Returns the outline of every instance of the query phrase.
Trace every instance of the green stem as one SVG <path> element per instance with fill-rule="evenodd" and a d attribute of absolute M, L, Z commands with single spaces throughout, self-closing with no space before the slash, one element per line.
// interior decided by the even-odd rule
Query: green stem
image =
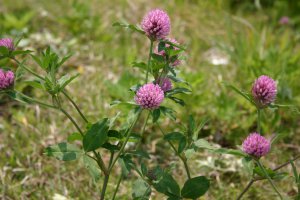
<path fill-rule="evenodd" d="M 127 130 L 125 133 L 126 134 L 126 138 L 117 154 L 115 158 L 112 162 L 112 163 L 109 168 L 108 172 L 110 175 L 110 171 L 111 172 L 113 167 L 120 156 L 122 154 L 125 147 L 130 137 L 131 133 L 131 131 L 134 126 L 138 120 L 140 116 L 141 112 L 140 110 L 138 114 L 138 115 L 132 124 Z"/>
<path fill-rule="evenodd" d="M 109 175 L 105 175 L 102 189 L 101 194 L 100 200 L 104 200 L 105 196 L 106 189 L 108 184 L 109 179 Z"/>
<path fill-rule="evenodd" d="M 149 112 L 146 119 L 144 124 L 143 127 L 141 135 L 142 137 L 144 133 L 149 119 L 151 113 L 149 110 Z"/>
<path fill-rule="evenodd" d="M 246 187 L 242 192 L 237 199 L 237 200 L 241 199 L 244 194 L 246 193 L 253 184 L 254 182 L 262 180 L 264 180 L 267 178 L 263 178 L 259 177 L 260 178 L 252 178 L 251 180 Z M 290 164 L 290 162 L 289 160 L 288 162 L 282 164 L 273 169 L 273 171 L 276 171 Z M 300 155 L 299 155 L 295 157 L 291 160 L 292 161 L 294 161 L 300 158 Z"/>
<path fill-rule="evenodd" d="M 87 119 L 81 111 L 78 106 L 73 100 L 67 93 L 64 89 L 62 92 L 64 95 L 71 103 L 75 108 L 79 114 L 86 123 L 88 123 L 88 120 Z"/>
<path fill-rule="evenodd" d="M 25 66 L 25 65 L 19 62 L 16 58 L 12 57 L 9 57 L 17 63 L 17 64 L 22 66 L 22 68 L 23 68 L 33 75 L 37 77 L 42 80 L 46 80 L 44 78 L 33 71 Z"/>
<path fill-rule="evenodd" d="M 21 96 L 23 98 L 29 101 L 40 105 L 43 106 L 54 109 L 58 109 L 57 107 L 46 103 L 40 101 L 32 98 L 20 92 L 16 91 L 15 92 Z M 14 99 L 21 102 L 22 102 L 20 99 L 16 98 Z"/>
<path fill-rule="evenodd" d="M 116 189 L 115 189 L 112 200 L 114 200 L 118 191 L 120 184 L 123 178 L 123 175 L 121 174 L 117 183 Z"/>
<path fill-rule="evenodd" d="M 104 200 L 105 196 L 105 194 L 109 180 L 110 175 L 110 171 L 109 170 L 105 176 L 102 188 L 100 200 Z M 113 153 L 112 151 L 109 163 L 109 167 L 112 166 L 113 162 L 114 155 L 114 151 Z"/>
<path fill-rule="evenodd" d="M 237 200 L 240 200 L 247 191 L 248 191 L 255 181 L 252 179 L 248 184 L 246 187 L 241 193 L 238 197 Z"/>
<path fill-rule="evenodd" d="M 168 142 L 171 147 L 174 151 L 177 156 L 181 159 L 184 165 L 186 173 L 187 173 L 188 179 L 191 179 L 190 171 L 187 163 L 187 159 L 177 152 L 176 148 L 172 143 L 172 142 L 168 140 Z M 159 124 L 157 122 L 157 125 L 162 133 L 164 137 L 166 135 L 165 133 Z"/>
<path fill-rule="evenodd" d="M 61 107 L 59 108 L 61 112 L 65 114 L 73 124 L 79 132 L 81 135 L 81 136 L 85 136 L 84 135 L 82 131 L 76 122 L 67 111 L 66 111 Z"/>
<path fill-rule="evenodd" d="M 273 188 L 276 193 L 277 193 L 281 200 L 283 199 L 280 193 L 275 185 L 269 176 L 266 170 L 262 164 L 261 164 L 259 160 L 256 160 L 257 163 L 259 167 L 260 167 L 264 174 L 267 178 L 269 182 Z"/>
<path fill-rule="evenodd" d="M 261 134 L 261 109 L 259 108 L 257 108 L 257 132 Z"/>
<path fill-rule="evenodd" d="M 154 41 L 150 40 L 150 47 L 148 60 L 147 69 L 146 75 L 145 84 L 148 83 L 148 80 L 149 71 L 150 69 L 152 74 L 152 67 L 150 67 L 151 58 L 153 49 L 153 42 Z"/>
<path fill-rule="evenodd" d="M 93 152 L 95 156 L 97 159 L 96 158 L 97 163 L 100 168 L 104 173 L 106 175 L 108 175 L 108 171 L 107 168 L 106 168 L 101 156 L 98 154 L 100 153 L 98 153 L 94 150 Z"/>

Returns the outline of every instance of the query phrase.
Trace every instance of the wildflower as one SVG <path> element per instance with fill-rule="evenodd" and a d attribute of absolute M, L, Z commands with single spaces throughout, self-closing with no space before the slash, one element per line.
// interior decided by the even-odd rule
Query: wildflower
<path fill-rule="evenodd" d="M 290 24 L 289 23 L 290 21 L 289 17 L 285 16 L 284 16 L 280 18 L 279 23 L 279 24 L 284 25 Z"/>
<path fill-rule="evenodd" d="M 135 98 L 135 102 L 139 105 L 144 109 L 154 109 L 158 108 L 164 99 L 164 93 L 163 91 L 158 84 L 149 83 L 144 85 L 137 91 Z"/>
<path fill-rule="evenodd" d="M 255 132 L 256 133 L 251 133 L 244 141 L 242 145 L 243 151 L 248 154 L 257 157 L 255 158 L 259 158 L 266 155 L 270 150 L 271 144 L 270 146 L 270 141 L 266 139 L 266 138 Z"/>
<path fill-rule="evenodd" d="M 163 50 L 159 51 L 158 49 L 158 45 L 157 48 L 155 51 L 156 54 L 163 56 L 165 56 L 165 51 Z M 172 66 L 176 66 L 180 65 L 181 61 L 180 63 L 180 60 L 177 59 L 171 63 Z M 175 40 L 177 39 L 172 38 L 168 38 L 167 41 L 168 41 L 175 44 L 179 45 L 179 43 Z M 174 46 L 173 47 L 174 50 L 179 50 L 179 48 Z M 165 45 L 166 49 L 167 48 L 171 46 L 168 44 Z"/>
<path fill-rule="evenodd" d="M 15 50 L 14 49 L 14 44 L 12 39 L 10 38 L 3 38 L 1 39 L 0 40 L 0 46 L 4 46 L 5 47 L 11 51 Z"/>
<path fill-rule="evenodd" d="M 146 34 L 151 40 L 155 40 L 164 39 L 170 32 L 170 21 L 169 17 L 166 12 L 163 11 L 159 9 L 155 9 L 147 13 L 147 14 L 143 19 L 141 25 L 142 29 L 144 30 Z"/>
<path fill-rule="evenodd" d="M 154 82 L 159 85 L 160 85 L 161 89 L 165 92 L 166 92 L 172 89 L 172 83 L 170 79 L 168 78 L 159 78 Z"/>
<path fill-rule="evenodd" d="M 13 86 L 14 82 L 14 73 L 12 71 L 8 71 L 6 72 L 1 69 L 0 70 L 0 90 L 4 90 L 9 88 Z"/>
<path fill-rule="evenodd" d="M 277 88 L 276 83 L 273 79 L 267 76 L 263 75 L 256 80 L 252 87 L 252 95 L 258 107 L 262 108 L 266 106 L 275 101 L 276 96 L 277 92 Z"/>

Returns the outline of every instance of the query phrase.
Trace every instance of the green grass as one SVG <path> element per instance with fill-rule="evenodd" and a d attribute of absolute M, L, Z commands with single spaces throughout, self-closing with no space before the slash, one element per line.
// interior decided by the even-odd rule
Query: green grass
<path fill-rule="evenodd" d="M 122 111 L 120 121 L 124 120 L 127 107 L 109 107 L 113 100 L 131 100 L 132 96 L 128 91 L 129 87 L 137 83 L 142 77 L 137 70 L 130 67 L 133 60 L 146 60 L 150 43 L 143 36 L 111 26 L 114 22 L 123 20 L 137 25 L 148 10 L 158 7 L 167 11 L 170 16 L 172 24 L 172 36 L 188 47 L 186 62 L 180 68 L 182 77 L 192 84 L 193 94 L 183 97 L 188 105 L 184 108 L 174 105 L 178 115 L 176 123 L 169 121 L 162 122 L 168 131 L 178 128 L 178 124 L 186 122 L 190 113 L 198 120 L 208 116 L 210 120 L 200 135 L 226 147 L 237 147 L 249 132 L 255 130 L 256 122 L 255 109 L 241 97 L 221 84 L 223 80 L 249 92 L 253 81 L 259 74 L 267 74 L 278 80 L 279 93 L 277 103 L 300 105 L 299 66 L 299 21 L 296 13 L 292 17 L 294 25 L 280 26 L 277 19 L 288 13 L 289 5 L 278 1 L 273 6 L 262 4 L 262 9 L 257 9 L 252 2 L 235 4 L 228 0 L 196 1 L 129 1 L 117 0 L 104 2 L 99 0 L 89 1 L 46 1 L 30 0 L 14 1 L 4 0 L 1 7 L 0 22 L 0 35 L 13 37 L 24 33 L 23 47 L 41 50 L 50 45 L 62 55 L 73 52 L 73 57 L 68 61 L 61 74 L 68 72 L 78 72 L 82 75 L 67 88 L 71 94 L 92 122 L 105 116 L 114 116 L 118 111 Z M 25 106 L 1 97 L 0 102 L 0 197 L 6 199 L 52 199 L 56 193 L 71 199 L 98 199 L 102 179 L 95 185 L 82 165 L 75 162 L 63 163 L 42 155 L 43 149 L 48 145 L 63 141 L 75 130 L 64 116 L 54 111 L 46 110 L 38 106 Z M 211 178 L 212 186 L 203 199 L 234 199 L 246 185 L 248 178 L 238 159 L 227 156 L 216 156 L 204 151 L 194 156 L 191 162 L 193 176 L 206 175 Z M 285 135 L 274 147 L 270 155 L 262 161 L 271 167 L 285 162 L 299 151 L 299 114 L 287 109 L 265 111 L 262 126 L 266 136 L 271 137 L 272 132 Z M 174 176 L 183 185 L 185 173 L 182 165 L 169 149 L 157 129 L 150 125 L 146 130 L 144 148 L 150 150 L 152 158 L 148 165 L 153 166 L 159 164 L 166 167 L 174 164 Z M 248 199 L 266 199 L 275 198 L 273 191 L 266 181 L 260 181 L 245 195 Z M 131 184 L 136 178 L 131 174 L 121 185 L 117 199 L 127 199 L 131 189 Z M 222 57 L 226 56 L 229 60 L 228 65 L 214 65 L 209 62 L 209 52 L 213 47 Z M 290 176 L 284 180 L 276 183 L 284 194 L 293 195 L 296 189 Z M 46 95 L 23 84 L 17 84 L 18 89 L 52 102 Z M 109 200 L 112 195 L 116 180 L 120 172 L 116 170 L 110 181 L 107 193 Z M 153 199 L 162 199 L 159 194 L 153 193 Z M 14 67 L 14 63 L 0 63 L 4 65 Z M 72 113 L 79 121 L 79 117 L 73 109 Z M 291 168 L 287 167 L 284 171 L 289 171 L 292 176 Z M 141 121 L 136 130 L 143 126 Z M 299 162 L 294 163 L 299 167 Z"/>

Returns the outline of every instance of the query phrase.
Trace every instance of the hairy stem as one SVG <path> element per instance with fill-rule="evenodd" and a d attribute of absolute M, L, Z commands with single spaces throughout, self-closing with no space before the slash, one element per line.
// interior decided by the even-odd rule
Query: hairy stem
<path fill-rule="evenodd" d="M 151 114 L 150 110 L 149 112 L 144 123 L 141 135 L 142 137 L 144 133 L 148 122 L 149 118 Z"/>
<path fill-rule="evenodd" d="M 277 193 L 281 200 L 283 199 L 280 193 L 275 185 L 271 179 L 263 165 L 261 164 L 259 160 L 256 160 L 256 162 L 263 172 L 264 174 L 267 178 L 269 182 L 273 188 L 276 193 Z"/>
<path fill-rule="evenodd" d="M 123 178 L 123 175 L 121 174 L 117 183 L 116 189 L 115 189 L 112 200 L 114 200 L 118 191 L 120 184 Z"/>
<path fill-rule="evenodd" d="M 17 63 L 17 64 L 22 66 L 22 68 L 23 68 L 30 73 L 35 76 L 42 80 L 46 80 L 44 78 L 33 71 L 27 67 L 23 64 L 19 62 L 16 58 L 12 57 L 9 57 Z"/>
<path fill-rule="evenodd" d="M 103 184 L 101 193 L 100 200 L 104 200 L 105 198 L 105 194 L 109 180 L 110 175 L 110 171 L 109 170 L 105 176 Z M 114 153 L 113 151 L 111 154 L 111 155 L 109 163 L 109 167 L 111 167 L 113 163 Z"/>
<path fill-rule="evenodd" d="M 14 91 L 18 94 L 23 98 L 27 100 L 40 105 L 46 107 L 54 109 L 58 109 L 56 106 L 48 104 L 32 98 L 20 92 Z M 16 98 L 15 100 L 17 100 L 21 102 L 22 102 L 22 101 Z"/>
<path fill-rule="evenodd" d="M 255 178 L 251 179 L 251 180 L 246 187 L 238 197 L 237 200 L 241 199 L 242 197 L 249 189 L 253 184 L 254 182 L 262 180 L 264 180 L 267 178 L 262 178 L 258 177 L 260 178 Z M 290 164 L 290 161 L 287 162 L 282 164 L 274 168 L 273 171 L 276 171 Z M 290 160 L 293 161 L 294 161 L 300 158 L 300 155 L 298 155 L 292 159 Z"/>
<path fill-rule="evenodd" d="M 105 177 L 101 193 L 101 200 L 105 199 L 104 198 L 105 192 L 108 182 L 109 178 L 109 174 L 101 157 L 96 151 L 93 151 L 95 158 L 96 156 L 96 161 L 98 165 L 101 170 L 105 175 Z M 59 107 L 59 110 L 65 114 L 73 124 L 82 136 L 84 136 L 83 132 L 80 128 L 79 126 L 69 113 L 65 110 L 62 107 L 58 98 L 57 96 L 56 98 L 55 96 L 54 101 L 55 99 Z M 113 157 L 113 153 L 112 153 L 109 165 L 111 165 L 111 164 Z M 69 100 L 72 98 L 68 98 Z"/>
<path fill-rule="evenodd" d="M 148 81 L 149 71 L 151 70 L 152 73 L 152 67 L 150 67 L 151 58 L 153 49 L 153 42 L 154 41 L 150 40 L 150 47 L 148 60 L 147 69 L 145 81 L 145 85 Z"/>
<path fill-rule="evenodd" d="M 62 92 L 64 95 L 71 103 L 75 108 L 79 114 L 86 123 L 88 123 L 88 120 L 87 119 L 81 111 L 78 106 L 73 100 L 67 93 L 64 89 Z"/>
<path fill-rule="evenodd" d="M 115 158 L 112 162 L 112 163 L 109 168 L 108 173 L 110 173 L 111 172 L 113 167 L 120 156 L 123 152 L 126 145 L 130 137 L 131 133 L 131 131 L 134 126 L 138 120 L 140 116 L 141 112 L 140 110 L 136 118 L 129 128 L 127 130 L 125 133 L 126 134 L 126 138 L 124 142 L 123 141 L 122 145 Z"/>
<path fill-rule="evenodd" d="M 257 108 L 257 131 L 260 135 L 261 133 L 261 109 L 259 108 Z"/>
<path fill-rule="evenodd" d="M 187 173 L 188 179 L 191 179 L 190 171 L 187 163 L 187 159 L 177 152 L 176 148 L 171 141 L 168 140 L 168 142 L 171 147 L 174 151 L 177 156 L 181 159 L 184 165 L 186 173 Z M 157 125 L 162 133 L 163 135 L 164 137 L 165 135 L 165 133 L 159 124 L 157 122 Z"/>
<path fill-rule="evenodd" d="M 246 187 L 237 198 L 237 200 L 240 200 L 247 191 L 248 191 L 255 181 L 255 180 L 252 179 L 248 184 Z"/>
<path fill-rule="evenodd" d="M 82 131 L 76 122 L 68 112 L 61 107 L 59 108 L 61 112 L 65 114 L 73 124 L 79 132 L 81 135 L 81 136 L 85 136 L 84 135 Z"/>

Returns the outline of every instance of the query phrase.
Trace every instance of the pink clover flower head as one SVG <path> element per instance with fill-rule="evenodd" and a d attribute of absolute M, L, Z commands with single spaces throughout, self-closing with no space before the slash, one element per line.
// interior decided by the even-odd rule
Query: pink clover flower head
<path fill-rule="evenodd" d="M 170 19 L 166 12 L 165 12 L 162 10 L 158 9 L 154 9 L 147 13 L 144 17 L 141 24 L 142 29 L 143 29 L 148 37 L 152 40 L 156 40 L 163 39 L 168 35 L 169 35 L 171 26 L 170 21 Z"/>
<path fill-rule="evenodd" d="M 271 146 L 270 141 L 265 138 L 258 133 L 254 132 L 255 133 L 251 133 L 244 141 L 242 145 L 242 148 L 244 152 L 248 154 L 257 158 L 259 158 L 266 155 L 270 150 Z"/>
<path fill-rule="evenodd" d="M 12 39 L 10 38 L 3 38 L 1 39 L 0 40 L 0 46 L 4 46 L 5 47 L 11 51 L 15 50 L 14 49 L 14 44 Z"/>
<path fill-rule="evenodd" d="M 148 109 L 150 110 L 158 108 L 163 101 L 164 99 L 164 93 L 160 86 L 158 84 L 148 83 L 139 88 L 134 99 L 136 100 L 134 101 L 144 109 Z"/>
<path fill-rule="evenodd" d="M 172 89 L 172 83 L 170 79 L 168 78 L 159 78 L 154 82 L 159 85 L 160 85 L 161 89 L 165 92 L 166 92 Z"/>
<path fill-rule="evenodd" d="M 279 24 L 284 25 L 290 24 L 289 23 L 290 21 L 289 17 L 285 16 L 284 16 L 280 18 L 279 23 Z"/>
<path fill-rule="evenodd" d="M 13 86 L 15 77 L 13 72 L 11 71 L 9 71 L 5 72 L 4 70 L 0 69 L 0 90 L 4 90 L 9 88 Z"/>
<path fill-rule="evenodd" d="M 266 106 L 275 101 L 277 92 L 277 88 L 276 83 L 273 79 L 265 75 L 262 75 L 255 81 L 252 87 L 252 95 L 254 99 L 254 100 L 259 108 L 262 108 Z"/>

